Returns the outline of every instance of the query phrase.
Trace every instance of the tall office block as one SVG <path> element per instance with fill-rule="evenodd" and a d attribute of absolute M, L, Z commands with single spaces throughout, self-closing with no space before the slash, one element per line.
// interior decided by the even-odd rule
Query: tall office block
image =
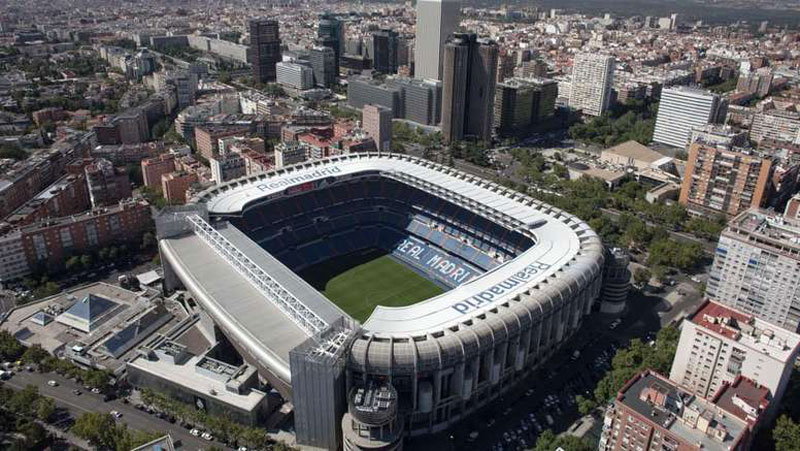
<path fill-rule="evenodd" d="M 722 214 L 732 217 L 749 208 L 762 206 L 770 193 L 773 168 L 773 159 L 750 148 L 735 145 L 738 139 L 736 133 L 731 131 L 731 139 L 726 141 L 719 135 L 723 132 L 708 125 L 709 132 L 705 132 L 701 129 L 695 129 L 692 144 L 688 147 L 689 153 L 679 198 L 679 202 L 687 207 L 690 213 L 701 215 L 709 214 Z"/>
<path fill-rule="evenodd" d="M 687 145 L 693 128 L 702 127 L 709 124 L 720 123 L 724 120 L 727 109 L 726 102 L 717 95 L 705 90 L 682 87 L 670 87 L 662 90 L 653 138 L 654 142 L 681 148 Z"/>
<path fill-rule="evenodd" d="M 313 72 L 315 84 L 317 86 L 328 88 L 332 87 L 336 81 L 337 70 L 336 65 L 336 58 L 334 49 L 330 47 L 318 46 L 311 49 L 309 54 L 309 58 Z"/>
<path fill-rule="evenodd" d="M 555 109 L 558 96 L 558 82 L 550 79 L 537 78 L 528 79 L 534 89 L 533 105 L 532 112 L 533 118 L 532 123 L 536 124 L 547 120 L 551 118 L 555 115 Z"/>
<path fill-rule="evenodd" d="M 443 71 L 442 132 L 446 142 L 457 141 L 469 136 L 482 140 L 490 140 L 493 121 L 498 46 L 494 42 L 486 40 L 478 40 L 476 34 L 458 33 L 450 39 L 445 47 Z"/>
<path fill-rule="evenodd" d="M 416 41 L 415 46 L 415 78 L 442 80 L 442 66 L 445 44 L 450 35 L 457 31 L 460 23 L 461 14 L 460 9 L 462 3 L 458 0 L 418 0 L 417 5 Z"/>
<path fill-rule="evenodd" d="M 756 381 L 771 392 L 776 405 L 785 392 L 800 345 L 800 336 L 747 313 L 707 300 L 690 319 L 683 322 L 680 339 L 670 372 L 670 379 L 702 398 L 713 398 L 726 383 L 730 384 L 740 376 Z"/>
<path fill-rule="evenodd" d="M 573 64 L 573 70 L 569 106 L 573 108 L 582 110 L 584 115 L 593 116 L 600 116 L 607 110 L 610 104 L 615 64 L 614 56 L 590 53 L 581 53 L 576 55 Z"/>
<path fill-rule="evenodd" d="M 305 90 L 313 88 L 314 84 L 314 76 L 313 69 L 307 65 L 290 62 L 280 62 L 276 65 L 277 77 L 277 82 L 282 85 L 299 90 Z"/>
<path fill-rule="evenodd" d="M 558 84 L 555 80 L 510 78 L 503 83 L 498 83 L 495 92 L 494 115 L 494 128 L 499 136 L 524 136 L 529 134 L 534 130 L 536 125 L 552 117 L 555 111 L 555 104 L 558 93 Z"/>
<path fill-rule="evenodd" d="M 335 66 L 337 75 L 341 56 L 344 52 L 343 49 L 345 42 L 344 23 L 335 16 L 329 13 L 325 13 L 320 16 L 317 35 L 319 44 L 333 49 L 335 56 Z"/>
<path fill-rule="evenodd" d="M 373 68 L 377 71 L 387 74 L 392 74 L 397 72 L 398 64 L 398 33 L 393 30 L 384 29 L 372 33 L 369 48 L 369 55 L 373 62 Z"/>
<path fill-rule="evenodd" d="M 261 18 L 249 20 L 249 28 L 251 48 L 251 62 L 253 69 L 253 76 L 255 81 L 261 83 L 276 81 L 276 64 L 281 61 L 281 43 L 279 33 L 279 25 L 277 20 Z"/>
<path fill-rule="evenodd" d="M 387 84 L 391 84 L 399 89 L 401 94 L 401 99 L 403 103 L 403 118 L 420 124 L 429 125 L 435 125 L 440 123 L 441 119 L 442 83 L 437 80 L 424 80 L 398 77 L 387 80 Z"/>
<path fill-rule="evenodd" d="M 504 137 L 515 136 L 521 136 L 529 132 L 531 122 L 534 90 L 531 85 L 521 80 L 512 78 L 502 83 L 498 83 L 495 92 L 494 115 L 494 127 L 498 136 Z"/>
<path fill-rule="evenodd" d="M 376 148 L 380 151 L 390 151 L 391 147 L 392 121 L 393 114 L 391 110 L 383 106 L 370 104 L 363 107 L 362 112 L 362 124 L 363 128 L 368 135 L 373 138 L 376 144 Z"/>
<path fill-rule="evenodd" d="M 349 105 L 354 108 L 360 109 L 369 104 L 374 104 L 383 106 L 392 110 L 394 117 L 403 117 L 403 104 L 400 89 L 388 84 L 384 85 L 377 81 L 363 76 L 356 76 L 348 79 L 348 83 L 347 100 Z"/>
<path fill-rule="evenodd" d="M 743 212 L 731 220 L 719 239 L 707 286 L 706 294 L 709 299 L 732 307 L 794 332 L 800 324 L 800 255 L 800 223 L 790 217 L 782 218 L 763 210 L 754 209 Z"/>

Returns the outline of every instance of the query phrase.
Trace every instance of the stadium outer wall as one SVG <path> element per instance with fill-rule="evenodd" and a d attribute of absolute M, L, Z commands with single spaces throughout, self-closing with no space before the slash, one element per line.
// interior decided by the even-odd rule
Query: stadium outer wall
<path fill-rule="evenodd" d="M 571 266 L 574 270 L 582 266 L 586 271 L 571 271 L 498 306 L 475 320 L 470 327 L 461 326 L 456 330 L 432 331 L 424 335 L 405 338 L 382 338 L 374 334 L 364 333 L 351 344 L 347 368 L 348 391 L 355 385 L 371 379 L 387 380 L 398 390 L 405 429 L 412 436 L 442 431 L 488 402 L 539 367 L 558 349 L 559 345 L 579 330 L 584 316 L 589 313 L 601 290 L 603 255 L 600 240 L 595 237 Z"/>

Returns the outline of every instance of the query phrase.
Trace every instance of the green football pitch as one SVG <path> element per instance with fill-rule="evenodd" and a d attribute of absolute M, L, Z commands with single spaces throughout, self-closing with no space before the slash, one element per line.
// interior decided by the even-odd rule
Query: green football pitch
<path fill-rule="evenodd" d="M 432 297 L 445 292 L 441 287 L 380 251 L 371 250 L 330 260 L 303 270 L 300 275 L 313 286 L 355 319 L 362 322 L 368 318 L 376 306 L 406 306 Z"/>

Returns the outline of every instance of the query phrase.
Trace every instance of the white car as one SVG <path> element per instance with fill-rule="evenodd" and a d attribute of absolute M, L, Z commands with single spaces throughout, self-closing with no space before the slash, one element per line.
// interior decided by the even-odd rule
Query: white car
<path fill-rule="evenodd" d="M 120 411 L 113 410 L 109 413 L 116 419 L 118 419 L 122 417 L 122 413 L 118 412 Z"/>
<path fill-rule="evenodd" d="M 201 433 L 198 429 L 194 428 L 190 430 L 190 434 L 193 436 L 198 437 L 202 434 Z"/>
<path fill-rule="evenodd" d="M 208 432 L 204 432 L 201 437 L 205 440 L 207 441 L 211 441 L 213 440 L 213 436 Z"/>
<path fill-rule="evenodd" d="M 57 381 L 53 380 L 49 380 L 46 384 L 52 387 L 55 387 L 59 385 Z"/>

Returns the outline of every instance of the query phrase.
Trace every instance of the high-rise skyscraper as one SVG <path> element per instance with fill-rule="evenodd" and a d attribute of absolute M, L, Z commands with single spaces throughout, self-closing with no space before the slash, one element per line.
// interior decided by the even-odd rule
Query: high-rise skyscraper
<path fill-rule="evenodd" d="M 393 74 L 397 72 L 398 64 L 398 34 L 395 30 L 383 29 L 372 33 L 371 40 L 369 47 L 369 55 L 373 62 L 373 68 L 377 71 L 387 74 Z"/>
<path fill-rule="evenodd" d="M 583 114 L 589 116 L 600 116 L 607 110 L 610 104 L 615 64 L 614 56 L 590 53 L 581 53 L 576 55 L 573 64 L 573 71 L 571 89 L 569 101 L 569 107 L 582 110 Z"/>
<path fill-rule="evenodd" d="M 319 45 L 332 48 L 335 56 L 335 64 L 337 75 L 338 71 L 340 58 L 344 52 L 343 49 L 345 42 L 344 23 L 335 16 L 330 13 L 325 13 L 320 16 L 317 36 Z"/>
<path fill-rule="evenodd" d="M 447 142 L 457 141 L 467 137 L 474 137 L 484 141 L 490 139 L 493 120 L 497 62 L 499 53 L 497 44 L 488 40 L 478 40 L 475 33 L 456 33 L 447 43 L 445 47 L 443 70 L 442 132 Z"/>
<path fill-rule="evenodd" d="M 442 64 L 445 44 L 450 35 L 457 31 L 460 23 L 461 11 L 460 13 L 461 4 L 460 0 L 418 0 L 417 5 L 416 41 L 415 46 L 415 78 L 442 80 Z"/>
<path fill-rule="evenodd" d="M 726 103 L 717 95 L 705 90 L 682 87 L 670 87 L 662 90 L 653 138 L 654 142 L 682 148 L 687 145 L 693 128 L 721 122 L 725 118 L 726 110 Z"/>
<path fill-rule="evenodd" d="M 253 76 L 255 81 L 261 83 L 272 82 L 276 80 L 276 64 L 281 61 L 281 43 L 279 33 L 279 25 L 277 20 L 272 19 L 260 18 L 250 20 L 249 27 L 251 50 L 251 62 L 253 69 Z"/>

